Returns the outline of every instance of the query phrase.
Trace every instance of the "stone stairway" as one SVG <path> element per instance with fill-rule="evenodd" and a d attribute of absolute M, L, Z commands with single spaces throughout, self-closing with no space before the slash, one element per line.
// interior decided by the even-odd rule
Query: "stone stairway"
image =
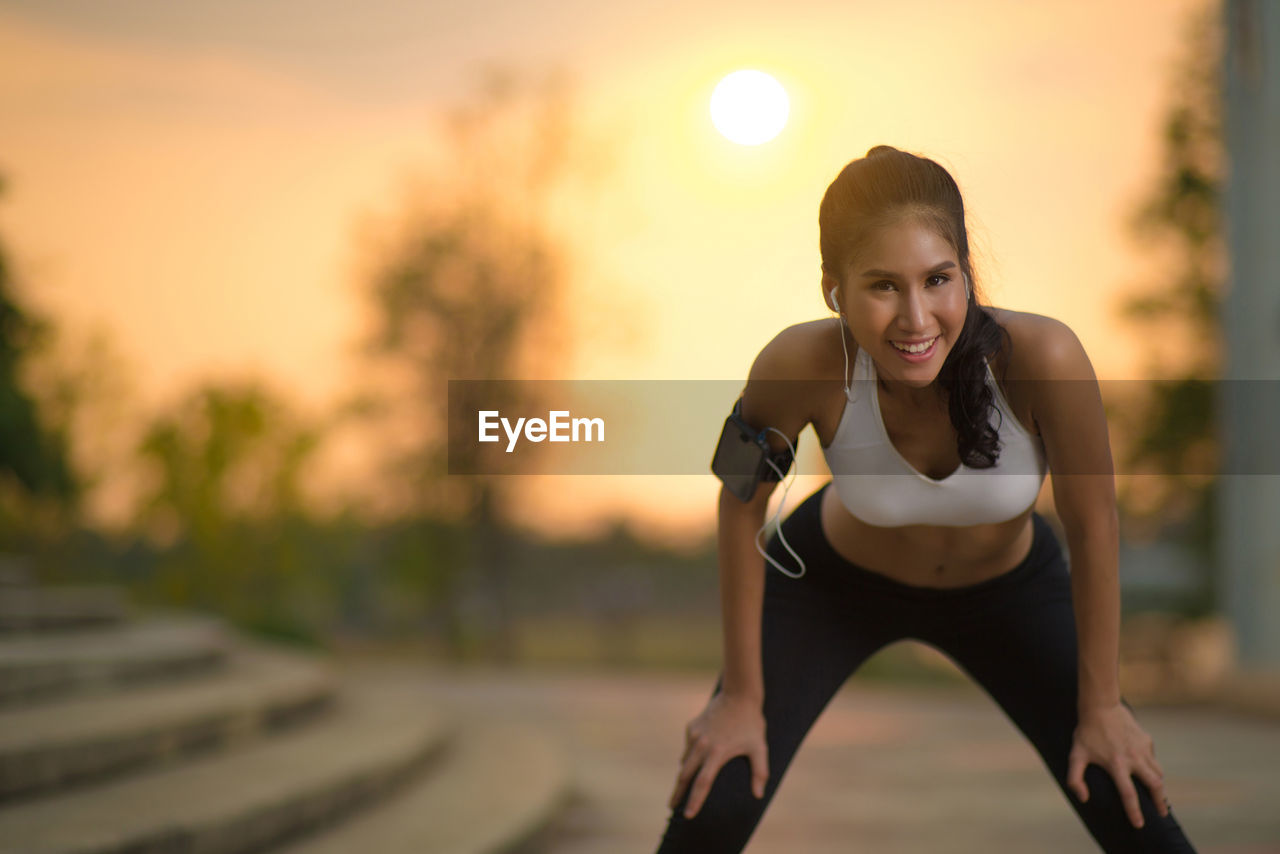
<path fill-rule="evenodd" d="M 321 659 L 247 640 L 213 619 L 182 614 L 137 616 L 116 593 L 22 587 L 0 586 L 0 854 L 138 854 L 192 852 L 215 854 L 357 852 L 361 854 L 515 854 L 541 850 L 539 843 L 570 795 L 570 772 L 561 748 L 538 729 L 522 724 L 467 720 L 450 711 L 425 675 L 407 667 L 340 671 Z"/>
<path fill-rule="evenodd" d="M 145 620 L 124 622 L 114 626 L 56 634 L 46 632 L 35 636 L 7 635 L 0 638 L 0 710 L 13 705 L 113 691 L 159 679 L 189 675 L 203 675 L 226 664 L 230 638 L 219 621 L 189 616 L 155 616 Z M 0 589 L 0 600 L 7 594 Z"/>

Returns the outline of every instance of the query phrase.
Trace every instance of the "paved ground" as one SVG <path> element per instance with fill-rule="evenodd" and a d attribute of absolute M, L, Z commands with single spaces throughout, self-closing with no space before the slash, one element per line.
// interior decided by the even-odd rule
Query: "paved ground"
<path fill-rule="evenodd" d="M 1051 854 L 1097 850 L 1030 747 L 990 701 L 975 688 L 892 688 L 854 677 L 811 731 L 747 851 L 753 854 L 829 854 L 860 851 L 881 854 L 934 854 L 1005 851 Z M 703 707 L 713 676 L 558 674 L 493 671 L 451 671 L 423 666 L 406 671 L 406 678 L 429 680 L 445 705 L 467 717 L 520 718 L 538 723 L 560 740 L 575 767 L 578 795 L 558 826 L 552 850 L 560 854 L 624 854 L 654 851 L 664 826 L 685 722 Z M 1139 708 L 1139 719 L 1155 738 L 1174 812 L 1201 854 L 1280 854 L 1280 722 L 1212 711 Z"/>

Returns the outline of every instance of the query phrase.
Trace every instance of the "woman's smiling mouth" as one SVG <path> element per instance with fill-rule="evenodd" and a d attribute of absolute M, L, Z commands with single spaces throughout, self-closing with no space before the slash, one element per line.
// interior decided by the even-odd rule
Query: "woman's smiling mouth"
<path fill-rule="evenodd" d="M 910 343 L 891 342 L 901 356 L 909 361 L 921 361 L 928 358 L 932 353 L 940 336 L 936 336 L 920 342 Z"/>

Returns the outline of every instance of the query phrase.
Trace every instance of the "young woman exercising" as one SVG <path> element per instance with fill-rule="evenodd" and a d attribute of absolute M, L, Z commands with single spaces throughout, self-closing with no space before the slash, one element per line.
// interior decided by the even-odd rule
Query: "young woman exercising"
<path fill-rule="evenodd" d="M 812 423 L 834 477 L 790 514 L 766 547 L 771 570 L 756 552 L 773 483 L 760 483 L 747 502 L 722 488 L 719 503 L 719 554 L 725 662 L 706 709 L 690 722 L 660 854 L 738 852 L 745 846 L 807 731 L 838 688 L 874 651 L 911 637 L 942 650 L 984 688 L 1033 745 L 1087 828 L 1105 852 L 1193 852 L 1166 801 L 1154 746 L 1121 696 L 1118 680 L 1119 593 L 1117 512 L 1107 428 L 1096 377 L 1077 336 L 1055 319 L 979 305 L 960 192 L 948 172 L 931 160 L 880 145 L 843 168 L 822 199 L 819 216 L 823 298 L 839 318 L 787 327 L 762 350 L 753 365 L 741 401 L 741 420 L 766 433 L 771 451 L 793 450 L 800 430 Z M 1048 469 L 1071 557 L 1070 570 L 1051 528 L 1032 508 Z"/>

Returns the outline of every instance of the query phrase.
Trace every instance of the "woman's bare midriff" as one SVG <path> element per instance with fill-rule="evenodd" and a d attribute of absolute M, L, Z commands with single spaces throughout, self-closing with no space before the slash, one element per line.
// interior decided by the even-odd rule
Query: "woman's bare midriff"
<path fill-rule="evenodd" d="M 1032 541 L 1031 509 L 1013 519 L 999 523 L 960 527 L 919 525 L 888 528 L 869 525 L 851 514 L 841 503 L 835 489 L 827 488 L 821 497 L 821 521 L 823 533 L 835 551 L 850 562 L 904 584 L 921 587 L 944 588 L 968 586 L 999 576 L 1015 568 L 1029 553 Z"/>

